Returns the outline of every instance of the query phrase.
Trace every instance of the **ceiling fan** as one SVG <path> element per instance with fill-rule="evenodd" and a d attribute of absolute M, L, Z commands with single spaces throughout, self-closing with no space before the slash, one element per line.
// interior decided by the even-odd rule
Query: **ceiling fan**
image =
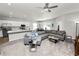
<path fill-rule="evenodd" d="M 52 7 L 53 8 L 57 8 L 58 6 L 59 5 L 49 6 L 49 3 L 45 3 L 45 6 L 43 7 L 39 7 L 39 8 L 49 11 L 47 12 L 51 12 Z"/>

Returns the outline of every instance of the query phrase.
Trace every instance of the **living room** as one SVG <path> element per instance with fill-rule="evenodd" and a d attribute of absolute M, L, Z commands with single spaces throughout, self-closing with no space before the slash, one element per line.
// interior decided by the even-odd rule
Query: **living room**
<path fill-rule="evenodd" d="M 76 53 L 79 51 L 78 44 L 76 43 L 78 43 L 79 27 L 78 29 L 79 25 L 78 27 L 79 19 L 78 21 L 79 17 L 79 7 L 79 3 L 0 3 L 0 34 L 0 54 L 3 56 L 8 56 L 6 55 L 10 56 L 10 55 L 14 56 L 18 55 L 16 56 L 27 56 L 25 55 L 30 56 L 34 56 L 32 55 L 37 56 L 35 55 L 40 56 L 38 55 L 45 56 L 70 56 L 79 55 L 79 53 Z M 78 45 L 74 46 L 76 44 Z M 74 48 L 76 47 L 76 49 Z M 78 51 L 76 52 L 74 51 Z"/>

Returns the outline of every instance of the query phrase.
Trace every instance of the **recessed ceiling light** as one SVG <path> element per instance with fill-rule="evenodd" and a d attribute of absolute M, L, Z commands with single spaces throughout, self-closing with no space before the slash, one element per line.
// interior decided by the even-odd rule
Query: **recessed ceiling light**
<path fill-rule="evenodd" d="M 9 12 L 10 15 L 14 14 L 12 13 L 14 12 Z"/>
<path fill-rule="evenodd" d="M 8 3 L 8 6 L 11 6 L 11 3 Z"/>
<path fill-rule="evenodd" d="M 26 15 L 23 16 L 26 17 Z"/>
<path fill-rule="evenodd" d="M 9 12 L 9 17 L 12 17 L 13 13 L 14 12 Z"/>
<path fill-rule="evenodd" d="M 10 15 L 9 17 L 11 18 L 13 16 Z"/>

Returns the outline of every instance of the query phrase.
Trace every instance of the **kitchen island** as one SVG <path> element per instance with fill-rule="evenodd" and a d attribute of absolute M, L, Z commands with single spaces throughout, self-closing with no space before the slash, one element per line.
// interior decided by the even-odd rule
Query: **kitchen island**
<path fill-rule="evenodd" d="M 23 39 L 25 34 L 29 32 L 30 32 L 32 31 L 22 30 L 11 30 L 13 31 L 8 31 L 9 39 L 9 41 L 15 41 L 13 40 Z"/>

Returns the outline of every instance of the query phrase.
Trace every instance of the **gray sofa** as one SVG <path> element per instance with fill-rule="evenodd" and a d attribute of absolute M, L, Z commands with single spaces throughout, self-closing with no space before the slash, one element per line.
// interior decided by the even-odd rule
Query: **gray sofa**
<path fill-rule="evenodd" d="M 37 32 L 38 34 L 36 41 L 35 39 L 33 43 L 38 45 L 39 47 L 41 44 L 42 40 L 46 39 L 48 36 L 48 34 L 44 31 L 39 31 Z M 32 38 L 30 37 L 31 33 L 32 32 L 27 32 L 25 36 L 24 37 L 24 43 L 25 45 L 29 45 L 29 41 L 30 42 Z"/>
<path fill-rule="evenodd" d="M 64 41 L 66 36 L 66 32 L 65 31 L 61 31 L 51 30 L 47 30 L 45 31 L 37 31 L 38 35 L 37 39 L 34 41 L 34 44 L 38 44 L 36 45 L 40 46 L 42 41 L 47 38 L 49 38 L 49 36 L 52 36 L 59 39 L 56 40 L 60 41 Z M 31 41 L 31 38 L 27 35 L 25 35 L 24 40 L 24 44 L 27 45 L 29 44 L 29 41 Z M 52 40 L 55 40 L 53 37 Z M 30 33 L 25 33 L 28 34 Z"/>
<path fill-rule="evenodd" d="M 49 30 L 51 31 L 47 31 L 45 32 L 50 34 L 47 36 L 53 36 L 57 38 L 59 38 L 60 41 L 64 41 L 66 37 L 66 32 L 65 31 L 61 31 L 53 30 Z"/>

